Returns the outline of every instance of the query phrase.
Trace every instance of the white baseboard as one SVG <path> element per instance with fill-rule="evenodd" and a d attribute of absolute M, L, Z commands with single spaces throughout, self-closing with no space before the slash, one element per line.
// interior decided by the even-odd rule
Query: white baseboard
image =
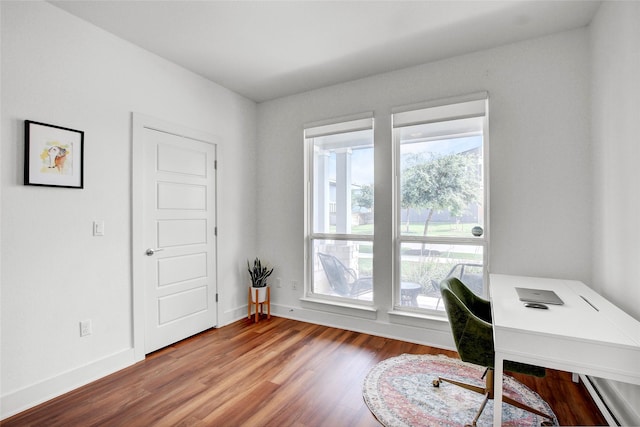
<path fill-rule="evenodd" d="M 455 350 L 453 339 L 448 326 L 441 322 L 433 322 L 423 319 L 400 319 L 393 323 L 382 322 L 366 317 L 359 317 L 351 315 L 345 315 L 338 310 L 331 311 L 330 306 L 322 310 L 317 310 L 296 306 L 290 306 L 271 303 L 271 315 L 331 327 L 393 339 L 400 340 L 450 350 Z M 219 327 L 225 326 L 241 319 L 246 318 L 247 306 L 245 305 L 222 313 L 219 317 Z"/>
<path fill-rule="evenodd" d="M 630 402 L 625 394 L 620 388 L 621 386 L 625 388 L 635 388 L 635 390 L 628 394 L 634 394 L 638 396 L 638 390 L 639 386 L 635 386 L 628 384 L 623 384 L 608 380 L 599 378 L 580 376 L 587 389 L 605 418 L 610 425 L 635 426 L 640 426 L 639 402 Z"/>
<path fill-rule="evenodd" d="M 357 318 L 329 312 L 289 306 L 272 304 L 271 314 L 281 317 L 331 327 L 393 339 L 449 350 L 455 350 L 452 336 L 449 330 L 444 331 L 429 327 L 429 322 L 425 320 L 413 325 L 378 322 L 363 318 Z"/>
<path fill-rule="evenodd" d="M 135 363 L 134 351 L 132 347 L 91 363 L 12 392 L 6 394 L 0 397 L 0 421 L 56 397 L 120 370 Z"/>
<path fill-rule="evenodd" d="M 247 317 L 247 305 L 245 304 L 244 306 L 238 307 L 234 309 L 223 312 L 221 314 L 218 318 L 218 328 L 225 326 Z"/>

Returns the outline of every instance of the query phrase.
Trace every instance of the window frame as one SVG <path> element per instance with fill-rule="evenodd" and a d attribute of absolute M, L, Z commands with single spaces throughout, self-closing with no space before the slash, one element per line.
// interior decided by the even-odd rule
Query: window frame
<path fill-rule="evenodd" d="M 304 125 L 303 133 L 304 149 L 304 177 L 305 181 L 304 208 L 304 216 L 305 220 L 304 231 L 305 240 L 304 245 L 304 258 L 305 278 L 303 299 L 332 305 L 358 307 L 371 310 L 374 306 L 375 292 L 371 301 L 361 300 L 348 297 L 313 292 L 314 276 L 314 241 L 319 240 L 346 241 L 368 242 L 373 248 L 374 242 L 374 231 L 370 234 L 355 234 L 316 232 L 314 228 L 315 197 L 315 176 L 314 161 L 315 153 L 314 138 L 363 130 L 372 130 L 372 145 L 375 147 L 374 128 L 374 116 L 372 112 L 368 112 Z"/>
<path fill-rule="evenodd" d="M 402 243 L 453 244 L 476 246 L 481 246 L 483 251 L 483 297 L 488 298 L 489 292 L 488 274 L 490 266 L 489 252 L 490 234 L 489 141 L 489 99 L 487 91 L 473 94 L 410 105 L 392 109 L 391 117 L 393 178 L 392 202 L 393 206 L 393 257 L 392 276 L 393 280 L 392 309 L 394 313 L 404 313 L 446 318 L 446 312 L 442 310 L 414 307 L 402 305 L 400 285 L 401 281 Z M 465 238 L 458 237 L 408 236 L 402 234 L 402 196 L 401 185 L 400 154 L 401 146 L 399 134 L 396 130 L 406 126 L 421 124 L 436 123 L 473 117 L 482 117 L 482 154 L 483 158 L 482 171 L 484 222 L 483 226 L 484 232 L 482 236 Z"/>

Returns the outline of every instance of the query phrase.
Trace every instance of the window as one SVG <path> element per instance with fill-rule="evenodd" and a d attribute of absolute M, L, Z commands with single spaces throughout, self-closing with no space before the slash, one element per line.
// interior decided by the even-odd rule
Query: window
<path fill-rule="evenodd" d="M 400 310 L 443 313 L 444 309 L 439 290 L 439 284 L 442 279 L 453 276 L 458 277 L 478 295 L 485 295 L 487 255 L 485 178 L 487 174 L 485 161 L 487 124 L 487 98 L 483 96 L 479 99 L 393 113 L 393 134 L 395 149 L 395 174 L 396 180 L 394 201 L 395 207 L 394 307 Z"/>
<path fill-rule="evenodd" d="M 374 207 L 373 186 L 374 180 L 373 157 L 373 117 L 305 128 L 305 146 L 307 166 L 307 243 L 309 283 L 306 294 L 319 298 L 368 304 L 373 301 L 373 211 Z"/>

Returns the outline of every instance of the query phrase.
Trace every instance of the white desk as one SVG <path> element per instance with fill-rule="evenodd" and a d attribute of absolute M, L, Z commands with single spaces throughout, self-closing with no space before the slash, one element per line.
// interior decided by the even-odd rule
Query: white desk
<path fill-rule="evenodd" d="M 636 384 L 640 384 L 640 323 L 579 281 L 490 274 L 490 284 L 495 352 L 495 371 L 494 426 L 501 425 L 502 401 L 503 361 L 508 360 Z M 549 305 L 549 310 L 529 308 L 519 301 L 515 287 L 553 290 L 563 301 L 565 305 Z"/>

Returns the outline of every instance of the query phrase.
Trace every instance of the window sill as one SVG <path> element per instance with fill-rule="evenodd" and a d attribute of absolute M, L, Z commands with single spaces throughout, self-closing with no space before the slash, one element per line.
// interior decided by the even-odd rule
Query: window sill
<path fill-rule="evenodd" d="M 424 313 L 413 312 L 396 310 L 392 310 L 387 313 L 394 316 L 400 316 L 405 317 L 422 319 L 438 321 L 448 323 L 448 319 L 445 314 L 443 316 Z"/>
<path fill-rule="evenodd" d="M 367 306 L 340 301 L 332 301 L 318 298 L 308 297 L 304 297 L 299 300 L 309 308 L 338 314 L 352 316 L 369 319 L 376 319 L 378 309 L 372 306 Z"/>
<path fill-rule="evenodd" d="M 445 331 L 449 331 L 449 322 L 447 317 L 432 314 L 394 310 L 388 311 L 391 322 L 408 326 L 421 327 L 428 325 L 430 329 L 436 329 Z"/>

